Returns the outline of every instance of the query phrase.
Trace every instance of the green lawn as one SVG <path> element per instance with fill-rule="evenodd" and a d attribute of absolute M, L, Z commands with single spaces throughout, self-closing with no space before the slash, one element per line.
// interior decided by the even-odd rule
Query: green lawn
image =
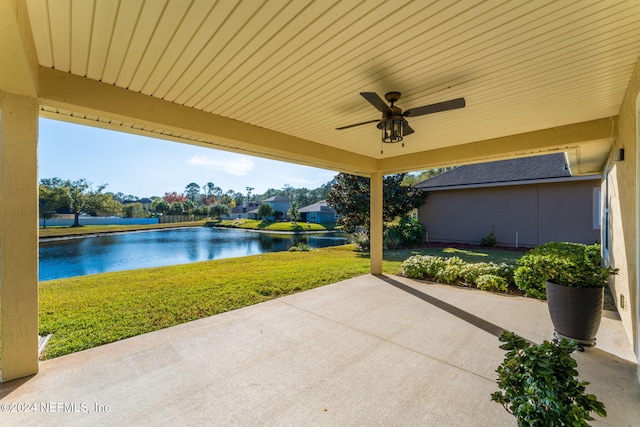
<path fill-rule="evenodd" d="M 133 270 L 40 282 L 40 334 L 53 334 L 42 357 L 51 358 L 235 309 L 368 273 L 370 265 L 368 255 L 354 251 L 353 244 L 304 252 L 278 252 L 239 258 L 215 260 L 184 265 Z M 383 271 L 388 274 L 398 274 L 404 259 L 416 253 L 447 256 L 455 255 L 470 261 L 513 261 L 522 256 L 521 252 L 496 252 L 489 250 L 466 250 L 462 252 L 449 248 L 384 252 Z"/>
<path fill-rule="evenodd" d="M 208 221 L 207 226 L 213 226 L 235 228 L 255 230 L 272 231 L 302 232 L 317 231 L 325 231 L 334 230 L 335 227 L 335 223 L 327 224 L 322 224 L 302 222 L 292 222 L 288 221 L 282 222 L 272 222 L 259 220 L 245 219 L 235 219 L 233 220 L 228 220 Z"/>

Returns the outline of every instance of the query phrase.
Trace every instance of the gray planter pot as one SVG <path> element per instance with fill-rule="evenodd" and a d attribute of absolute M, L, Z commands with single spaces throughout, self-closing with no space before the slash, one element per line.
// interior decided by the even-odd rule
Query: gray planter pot
<path fill-rule="evenodd" d="M 546 294 L 549 311 L 554 328 L 554 338 L 562 338 L 573 339 L 579 344 L 585 346 L 594 346 L 596 342 L 596 336 L 601 320 L 604 297 L 604 288 L 578 288 L 560 285 L 546 281 Z"/>

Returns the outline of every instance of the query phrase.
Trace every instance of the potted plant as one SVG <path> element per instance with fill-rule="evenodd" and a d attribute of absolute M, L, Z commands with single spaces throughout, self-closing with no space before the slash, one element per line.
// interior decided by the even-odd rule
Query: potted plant
<path fill-rule="evenodd" d="M 600 244 L 589 245 L 561 242 L 551 242 L 533 249 L 521 259 L 520 265 L 515 273 L 516 284 L 529 295 L 539 297 L 546 297 L 556 339 L 562 338 L 573 339 L 581 346 L 594 346 L 596 341 L 596 334 L 600 324 L 604 298 L 604 289 L 608 282 L 608 278 L 617 272 L 615 268 L 601 266 Z"/>
<path fill-rule="evenodd" d="M 577 363 L 570 355 L 576 348 L 576 343 L 565 339 L 554 342 L 545 341 L 538 345 L 533 345 L 511 332 L 504 331 L 499 340 L 505 343 L 499 347 L 508 351 L 503 362 L 497 369 L 499 391 L 492 393 L 491 400 L 502 404 L 506 410 L 517 418 L 519 427 L 526 426 L 589 426 L 588 421 L 592 420 L 591 411 L 605 418 L 606 411 L 603 403 L 597 400 L 595 395 L 586 393 L 586 386 L 590 383 L 577 379 Z"/>

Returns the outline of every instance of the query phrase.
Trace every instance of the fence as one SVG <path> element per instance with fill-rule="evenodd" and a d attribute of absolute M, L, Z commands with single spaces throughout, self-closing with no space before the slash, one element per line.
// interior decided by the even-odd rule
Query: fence
<path fill-rule="evenodd" d="M 80 216 L 79 221 L 79 225 L 135 225 L 154 224 L 158 224 L 159 222 L 158 218 L 131 218 L 109 217 L 102 217 Z M 74 220 L 73 216 L 70 217 L 67 216 L 63 217 L 58 217 L 46 220 L 46 227 L 47 226 L 70 226 L 73 224 Z M 38 224 L 42 227 L 45 222 L 43 219 L 40 219 Z"/>

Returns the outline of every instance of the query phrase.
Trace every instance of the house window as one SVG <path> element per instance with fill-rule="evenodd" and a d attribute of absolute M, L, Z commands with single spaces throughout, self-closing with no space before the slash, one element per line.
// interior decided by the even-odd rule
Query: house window
<path fill-rule="evenodd" d="M 310 212 L 309 215 L 309 221 L 317 221 L 317 213 L 315 212 Z"/>

